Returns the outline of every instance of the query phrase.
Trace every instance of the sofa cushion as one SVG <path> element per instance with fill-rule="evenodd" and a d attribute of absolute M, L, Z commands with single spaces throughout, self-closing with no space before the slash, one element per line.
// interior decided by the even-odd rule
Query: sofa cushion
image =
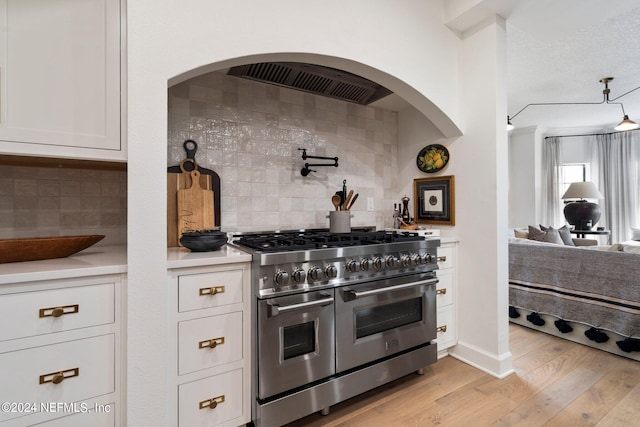
<path fill-rule="evenodd" d="M 543 231 L 533 226 L 529 226 L 528 229 L 529 239 L 539 241 L 557 244 L 564 245 L 564 243 L 557 229 L 550 227 Z"/>
<path fill-rule="evenodd" d="M 640 228 L 637 228 L 631 227 L 632 234 L 631 239 L 636 241 L 640 241 Z"/>
<path fill-rule="evenodd" d="M 570 246 L 575 246 L 575 244 L 570 232 L 569 228 L 565 225 L 561 226 L 558 230 L 557 228 L 560 237 L 565 245 Z M 543 227 L 545 226 L 540 225 L 540 230 L 545 231 L 549 228 L 547 227 Z"/>

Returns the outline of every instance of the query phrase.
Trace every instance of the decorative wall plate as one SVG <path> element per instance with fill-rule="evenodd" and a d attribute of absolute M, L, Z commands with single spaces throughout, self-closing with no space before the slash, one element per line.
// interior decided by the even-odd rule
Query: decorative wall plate
<path fill-rule="evenodd" d="M 445 146 L 438 144 L 432 144 L 423 148 L 419 153 L 416 160 L 418 169 L 426 173 L 433 173 L 442 170 L 447 164 L 450 158 L 448 150 Z"/>

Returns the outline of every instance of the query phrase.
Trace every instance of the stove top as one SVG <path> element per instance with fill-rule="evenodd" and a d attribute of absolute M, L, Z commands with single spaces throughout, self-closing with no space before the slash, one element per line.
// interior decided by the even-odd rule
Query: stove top
<path fill-rule="evenodd" d="M 261 253 L 271 253 L 304 250 L 315 249 L 336 248 L 392 243 L 397 243 L 417 241 L 423 241 L 425 237 L 413 232 L 381 231 L 374 231 L 366 230 L 347 233 L 334 233 L 324 230 L 302 230 L 298 231 L 271 232 L 245 234 L 234 236 L 234 243 Z"/>

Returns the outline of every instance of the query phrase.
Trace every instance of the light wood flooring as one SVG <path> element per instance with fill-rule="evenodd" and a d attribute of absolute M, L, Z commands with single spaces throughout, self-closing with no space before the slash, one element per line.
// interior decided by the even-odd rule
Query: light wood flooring
<path fill-rule="evenodd" d="M 510 345 L 515 373 L 500 380 L 451 357 L 446 357 L 426 368 L 423 376 L 413 374 L 334 406 L 328 416 L 313 414 L 286 427 L 315 426 L 358 426 L 375 427 L 410 426 L 414 427 L 433 426 L 553 426 L 562 427 L 585 426 L 640 426 L 640 362 L 628 359 L 555 337 L 517 325 L 510 324 Z"/>

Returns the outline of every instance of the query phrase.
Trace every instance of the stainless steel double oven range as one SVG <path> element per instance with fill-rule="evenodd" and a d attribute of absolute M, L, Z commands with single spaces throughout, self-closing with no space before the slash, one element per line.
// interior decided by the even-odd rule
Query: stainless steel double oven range
<path fill-rule="evenodd" d="M 257 427 L 280 426 L 318 411 L 328 415 L 330 406 L 415 371 L 421 374 L 422 368 L 437 361 L 436 334 L 436 315 L 435 294 L 438 240 L 427 240 L 415 233 L 405 232 L 359 230 L 348 233 L 329 233 L 325 229 L 243 234 L 234 237 L 233 243 L 253 255 L 252 273 L 254 334 L 253 343 L 255 405 L 251 417 Z"/>

